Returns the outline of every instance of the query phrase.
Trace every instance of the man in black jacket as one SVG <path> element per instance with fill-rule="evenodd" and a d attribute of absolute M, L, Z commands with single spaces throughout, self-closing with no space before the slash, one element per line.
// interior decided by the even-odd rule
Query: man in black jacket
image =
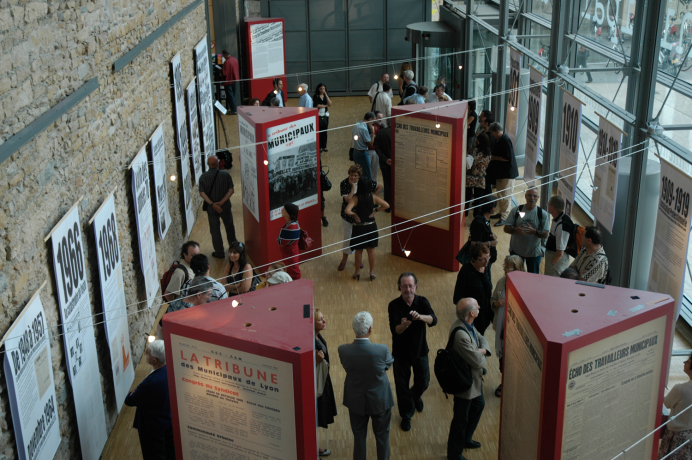
<path fill-rule="evenodd" d="M 495 179 L 496 193 L 498 200 L 499 214 L 492 217 L 499 217 L 500 220 L 494 224 L 496 227 L 503 226 L 509 214 L 512 190 L 514 185 L 514 180 L 519 174 L 513 146 L 509 137 L 505 134 L 501 123 L 494 122 L 488 128 L 488 132 L 496 141 L 492 148 L 491 155 L 491 160 L 488 167 L 488 175 Z"/>
<path fill-rule="evenodd" d="M 409 431 L 411 427 L 411 419 L 416 411 L 420 412 L 425 408 L 421 397 L 429 385 L 430 375 L 428 356 L 429 350 L 426 337 L 427 327 L 434 327 L 437 323 L 437 318 L 428 300 L 424 297 L 416 295 L 417 283 L 417 277 L 411 272 L 405 272 L 399 276 L 398 285 L 401 296 L 389 303 L 388 309 L 390 328 L 392 335 L 392 354 L 394 358 L 394 377 L 397 396 L 398 409 L 402 420 L 400 425 L 403 431 Z M 411 375 L 413 369 L 413 386 L 409 387 Z"/>
<path fill-rule="evenodd" d="M 133 427 L 138 429 L 143 460 L 163 460 L 170 459 L 175 460 L 175 454 L 168 384 L 167 377 L 165 351 L 163 340 L 157 340 L 149 344 L 146 353 L 146 361 L 153 367 L 153 371 L 126 397 L 125 404 L 132 407 L 137 407 Z"/>

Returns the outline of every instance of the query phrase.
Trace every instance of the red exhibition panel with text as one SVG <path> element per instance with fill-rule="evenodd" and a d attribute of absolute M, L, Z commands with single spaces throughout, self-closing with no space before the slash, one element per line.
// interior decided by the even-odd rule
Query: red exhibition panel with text
<path fill-rule="evenodd" d="M 167 314 L 162 318 L 176 454 L 177 458 L 199 458 L 218 459 L 237 458 L 287 460 L 317 459 L 314 359 L 313 284 L 308 279 L 293 282 Z"/>
<path fill-rule="evenodd" d="M 287 93 L 287 80 L 285 76 L 285 27 L 283 18 L 251 18 L 247 17 L 243 19 L 246 27 L 246 40 L 247 74 L 243 77 L 250 79 L 248 83 L 249 91 L 249 98 L 258 98 L 261 102 L 274 89 L 272 81 L 277 77 L 282 79 L 284 87 L 283 92 Z"/>
<path fill-rule="evenodd" d="M 508 275 L 504 318 L 503 375 L 498 459 L 503 460 L 533 460 L 610 459 L 631 446 L 660 425 L 663 399 L 670 358 L 675 318 L 674 301 L 669 295 L 589 283 L 521 272 L 513 272 Z M 656 459 L 659 436 L 657 432 L 627 452 L 627 458 Z"/>
<path fill-rule="evenodd" d="M 467 101 L 453 101 L 400 106 L 392 108 L 393 123 L 392 136 L 392 226 L 391 247 L 392 254 L 451 271 L 459 271 L 460 265 L 454 257 L 464 244 L 465 222 L 462 204 L 465 200 L 466 162 L 466 135 Z"/>
<path fill-rule="evenodd" d="M 290 202 L 296 204 L 300 209 L 298 221 L 314 241 L 312 248 L 300 254 L 300 262 L 322 254 L 319 165 L 320 161 L 317 133 L 319 126 L 316 109 L 292 107 L 286 108 L 274 108 L 258 106 L 241 106 L 238 110 L 241 174 L 243 202 L 244 236 L 247 251 L 256 267 L 283 259 L 277 241 L 281 227 L 286 223 L 281 213 L 284 204 Z"/>

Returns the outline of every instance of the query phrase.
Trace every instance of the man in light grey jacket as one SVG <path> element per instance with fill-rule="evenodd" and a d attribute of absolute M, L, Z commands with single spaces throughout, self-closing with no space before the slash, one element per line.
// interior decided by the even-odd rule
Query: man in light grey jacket
<path fill-rule="evenodd" d="M 343 404 L 349 409 L 350 421 L 354 437 L 354 460 L 366 459 L 366 443 L 368 422 L 372 417 L 372 424 L 377 446 L 377 460 L 388 460 L 390 456 L 389 434 L 392 408 L 394 404 L 391 388 L 386 372 L 392 366 L 394 359 L 386 345 L 371 343 L 369 339 L 372 332 L 373 317 L 366 311 L 355 314 L 352 324 L 356 337 L 353 343 L 340 345 L 338 351 L 341 362 L 346 371 Z"/>
<path fill-rule="evenodd" d="M 490 356 L 489 343 L 476 329 L 473 325 L 474 320 L 478 317 L 479 309 L 477 301 L 472 298 L 463 298 L 458 303 L 456 307 L 457 318 L 451 326 L 450 335 L 457 327 L 453 343 L 453 352 L 456 358 L 464 362 L 470 367 L 473 378 L 473 384 L 466 392 L 454 395 L 454 402 L 453 417 L 448 438 L 447 453 L 448 460 L 465 460 L 462 454 L 464 448 L 469 449 L 480 448 L 482 444 L 471 439 L 478 424 L 485 405 L 482 389 L 482 379 L 486 358 Z"/>

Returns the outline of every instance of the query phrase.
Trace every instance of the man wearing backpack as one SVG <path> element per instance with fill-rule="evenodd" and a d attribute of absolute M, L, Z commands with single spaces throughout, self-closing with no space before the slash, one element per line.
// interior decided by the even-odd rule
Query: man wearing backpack
<path fill-rule="evenodd" d="M 564 270 L 569 267 L 570 257 L 565 251 L 568 247 L 571 226 L 564 225 L 570 219 L 564 214 L 565 201 L 563 197 L 557 195 L 550 198 L 548 205 L 548 212 L 553 218 L 548 239 L 546 245 L 544 275 L 559 277 Z"/>
<path fill-rule="evenodd" d="M 200 253 L 200 248 L 198 243 L 194 241 L 189 241 L 183 244 L 181 252 L 181 259 L 173 264 L 171 268 L 164 277 L 170 273 L 170 278 L 165 288 L 163 296 L 166 301 L 170 302 L 181 296 L 180 290 L 184 283 L 192 279 L 195 275 L 190 265 L 192 258 L 196 255 Z"/>
<path fill-rule="evenodd" d="M 527 272 L 538 274 L 543 253 L 542 240 L 548 237 L 550 228 L 549 213 L 537 206 L 540 194 L 537 188 L 533 187 L 526 190 L 525 194 L 526 204 L 515 207 L 510 212 L 504 225 L 503 232 L 511 235 L 510 246 L 510 255 L 520 255 L 525 261 Z"/>
<path fill-rule="evenodd" d="M 403 105 L 405 99 L 417 93 L 418 89 L 417 84 L 413 80 L 414 76 L 414 72 L 410 70 L 404 71 L 402 76 L 404 80 L 401 93 L 401 101 L 398 105 Z"/>
<path fill-rule="evenodd" d="M 602 246 L 602 235 L 600 230 L 594 226 L 590 226 L 585 229 L 584 239 L 585 237 L 584 246 L 570 266 L 578 272 L 580 280 L 600 284 L 610 284 L 608 259 Z"/>
<path fill-rule="evenodd" d="M 447 460 L 466 460 L 462 453 L 464 448 L 469 449 L 481 448 L 481 443 L 472 439 L 475 430 L 480 420 L 485 404 L 482 389 L 482 379 L 486 358 L 490 356 L 489 343 L 476 329 L 473 324 L 479 313 L 479 306 L 474 298 L 464 298 L 459 301 L 456 307 L 456 319 L 451 326 L 450 334 L 455 333 L 452 349 L 454 356 L 470 367 L 473 380 L 471 387 L 463 393 L 454 395 L 453 418 L 451 422 L 447 448 Z"/>

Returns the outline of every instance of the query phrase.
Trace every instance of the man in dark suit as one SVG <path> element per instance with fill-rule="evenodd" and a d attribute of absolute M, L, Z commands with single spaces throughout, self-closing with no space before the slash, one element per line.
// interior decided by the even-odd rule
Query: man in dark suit
<path fill-rule="evenodd" d="M 171 414 L 165 357 L 164 340 L 157 340 L 149 344 L 146 353 L 146 361 L 153 367 L 153 371 L 126 397 L 125 404 L 132 407 L 137 407 L 133 427 L 138 429 L 143 460 L 175 460 L 175 453 L 173 437 Z"/>
<path fill-rule="evenodd" d="M 372 332 L 373 319 L 369 312 L 359 312 L 353 319 L 352 324 L 356 337 L 353 343 L 339 346 L 338 351 L 341 362 L 346 371 L 343 403 L 349 410 L 351 427 L 354 435 L 354 460 L 367 459 L 366 449 L 367 426 L 371 417 L 373 430 L 376 439 L 378 460 L 388 460 L 390 456 L 389 435 L 392 408 L 394 404 L 391 388 L 386 372 L 392 366 L 394 359 L 386 345 L 371 343 L 369 339 Z"/>

